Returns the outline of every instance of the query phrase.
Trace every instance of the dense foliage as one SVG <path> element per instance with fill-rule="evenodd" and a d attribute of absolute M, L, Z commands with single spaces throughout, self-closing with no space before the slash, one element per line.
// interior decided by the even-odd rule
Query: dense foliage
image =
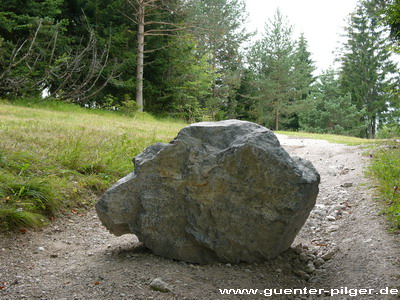
<path fill-rule="evenodd" d="M 399 132 L 400 107 L 398 66 L 393 63 L 392 55 L 399 49 L 392 46 L 398 43 L 398 0 L 362 0 L 349 19 L 347 35 L 340 57 L 341 67 L 336 74 L 333 70 L 324 71 L 318 78 L 305 35 L 294 37 L 293 26 L 280 10 L 266 23 L 262 38 L 252 43 L 252 33 L 246 31 L 247 14 L 244 0 L 13 0 L 0 1 L 0 97 L 11 99 L 21 96 L 38 96 L 44 92 L 51 97 L 82 104 L 127 111 L 143 110 L 156 114 L 174 116 L 188 121 L 215 120 L 230 118 L 245 119 L 263 124 L 273 129 L 305 130 L 317 132 L 329 132 L 373 138 L 378 130 L 386 132 Z"/>

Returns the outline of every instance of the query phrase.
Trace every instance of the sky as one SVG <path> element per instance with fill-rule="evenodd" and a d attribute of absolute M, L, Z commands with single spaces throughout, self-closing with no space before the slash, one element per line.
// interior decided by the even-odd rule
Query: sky
<path fill-rule="evenodd" d="M 271 19 L 272 19 L 277 8 L 279 8 L 283 16 L 286 16 L 290 24 L 294 26 L 294 33 L 293 37 L 297 39 L 301 33 L 304 33 L 305 37 L 309 44 L 309 50 L 317 68 L 317 73 L 327 69 L 333 65 L 335 57 L 333 53 L 338 47 L 340 38 L 340 34 L 344 32 L 343 27 L 347 25 L 347 18 L 349 14 L 353 12 L 356 7 L 358 0 L 260 0 L 244 0 L 246 4 L 249 15 L 249 22 L 246 27 L 251 31 L 258 29 L 258 38 L 264 31 L 264 25 Z"/>

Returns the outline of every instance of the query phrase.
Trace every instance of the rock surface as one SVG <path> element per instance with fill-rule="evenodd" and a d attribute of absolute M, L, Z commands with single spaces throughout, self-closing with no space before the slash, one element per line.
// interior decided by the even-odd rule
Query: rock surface
<path fill-rule="evenodd" d="M 135 171 L 120 180 L 103 195 L 96 205 L 98 215 L 103 224 L 115 235 L 133 233 L 150 249 L 156 254 L 166 257 L 195 263 L 226 262 L 254 262 L 271 258 L 288 249 L 307 218 L 314 205 L 318 193 L 319 175 L 310 162 L 297 157 L 291 158 L 280 145 L 276 137 L 269 129 L 246 121 L 229 120 L 220 122 L 206 122 L 193 124 L 181 130 L 177 137 L 168 144 L 157 143 L 149 147 L 135 158 Z"/>

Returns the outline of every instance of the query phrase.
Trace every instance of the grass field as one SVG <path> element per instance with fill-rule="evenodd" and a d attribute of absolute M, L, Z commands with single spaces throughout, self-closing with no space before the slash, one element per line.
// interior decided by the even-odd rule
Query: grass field
<path fill-rule="evenodd" d="M 47 223 L 53 217 L 66 210 L 78 211 L 82 208 L 92 205 L 99 195 L 115 181 L 133 170 L 132 158 L 148 146 L 159 141 L 167 142 L 174 138 L 179 130 L 187 124 L 172 120 L 159 120 L 147 114 L 138 114 L 133 117 L 123 116 L 114 112 L 84 109 L 77 106 L 54 102 L 30 105 L 26 103 L 22 106 L 0 103 L 0 230 L 9 230 L 14 228 L 37 227 Z"/>

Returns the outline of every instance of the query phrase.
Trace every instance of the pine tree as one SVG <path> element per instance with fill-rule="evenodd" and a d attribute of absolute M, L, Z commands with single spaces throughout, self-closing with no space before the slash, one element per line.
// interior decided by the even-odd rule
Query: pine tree
<path fill-rule="evenodd" d="M 37 1 L 27 1 L 24 5 L 19 1 L 13 0 L 0 2 L 0 96 L 9 96 L 17 94 L 39 94 L 41 90 L 46 71 L 49 65 L 55 61 L 57 48 L 65 41 L 60 33 L 65 30 L 66 25 L 66 21 L 60 19 L 62 0 L 49 0 L 41 2 Z M 52 42 L 58 33 L 57 44 Z"/>
<path fill-rule="evenodd" d="M 235 98 L 237 90 L 240 85 L 242 73 L 242 62 L 241 45 L 250 38 L 251 34 L 247 33 L 244 26 L 248 17 L 243 0 L 189 0 L 188 4 L 190 12 L 189 24 L 193 26 L 193 34 L 198 41 L 199 49 L 203 55 L 208 55 L 211 66 L 215 73 L 211 97 L 202 105 L 207 109 L 209 117 L 213 119 L 218 118 L 217 115 L 220 110 L 229 106 L 231 101 Z"/>
<path fill-rule="evenodd" d="M 390 0 L 388 1 L 384 1 L 386 2 L 383 8 L 383 11 L 386 23 L 390 26 L 391 32 L 391 36 L 397 43 L 398 47 L 400 47 L 400 0 Z M 400 48 L 397 48 L 397 51 L 400 52 Z"/>
<path fill-rule="evenodd" d="M 291 99 L 291 105 L 295 108 L 295 112 L 291 116 L 289 119 L 290 123 L 287 124 L 287 128 L 293 130 L 298 130 L 300 126 L 298 121 L 298 111 L 303 111 L 309 100 L 310 93 L 312 92 L 313 84 L 315 81 L 315 77 L 313 73 L 316 69 L 310 53 L 308 49 L 308 42 L 304 36 L 304 34 L 301 34 L 299 39 L 296 43 L 296 46 L 294 54 L 294 85 L 296 92 L 295 98 Z"/>
<path fill-rule="evenodd" d="M 308 50 L 308 42 L 304 36 L 304 34 L 301 34 L 296 46 L 294 57 L 294 62 L 295 80 L 296 88 L 300 93 L 300 99 L 305 100 L 311 92 L 312 84 L 316 81 L 313 73 L 316 69 L 313 61 L 311 57 L 311 54 Z"/>
<path fill-rule="evenodd" d="M 144 103 L 143 91 L 145 62 L 145 54 L 156 50 L 154 49 L 148 49 L 144 38 L 155 36 L 160 38 L 171 35 L 175 32 L 182 30 L 180 22 L 176 22 L 175 18 L 178 18 L 179 6 L 183 4 L 178 0 L 174 1 L 160 0 L 127 0 L 127 1 L 133 9 L 135 13 L 131 16 L 124 14 L 131 22 L 137 26 L 136 63 L 136 102 L 139 110 L 143 111 Z"/>
<path fill-rule="evenodd" d="M 343 95 L 340 89 L 340 83 L 333 70 L 328 70 L 319 76 L 317 83 L 313 87 L 314 91 L 309 96 L 305 109 L 299 112 L 299 121 L 302 130 L 310 132 L 325 133 L 330 133 L 346 135 L 360 136 L 365 128 L 365 125 L 360 121 L 364 114 L 363 110 L 360 111 L 355 105 L 351 103 L 351 94 L 347 94 Z"/>
<path fill-rule="evenodd" d="M 388 93 L 392 87 L 396 78 L 389 74 L 396 74 L 396 65 L 392 62 L 388 42 L 388 34 L 385 27 L 381 26 L 376 10 L 375 1 L 366 1 L 358 5 L 357 9 L 351 16 L 349 24 L 347 28 L 347 41 L 343 46 L 343 53 L 341 57 L 342 66 L 340 71 L 342 89 L 344 93 L 350 93 L 352 101 L 359 110 L 364 110 L 365 112 L 363 119 L 367 127 L 365 137 L 374 138 L 377 129 L 385 120 L 393 94 Z"/>
<path fill-rule="evenodd" d="M 287 118 L 293 114 L 296 109 L 291 103 L 297 96 L 294 67 L 295 63 L 295 43 L 292 37 L 293 28 L 287 22 L 278 9 L 273 20 L 266 24 L 263 38 L 259 41 L 257 41 L 251 52 L 251 67 L 257 76 L 257 87 L 258 93 L 256 102 L 253 108 L 254 113 L 257 121 L 275 129 L 279 130 L 283 122 L 287 122 Z"/>

